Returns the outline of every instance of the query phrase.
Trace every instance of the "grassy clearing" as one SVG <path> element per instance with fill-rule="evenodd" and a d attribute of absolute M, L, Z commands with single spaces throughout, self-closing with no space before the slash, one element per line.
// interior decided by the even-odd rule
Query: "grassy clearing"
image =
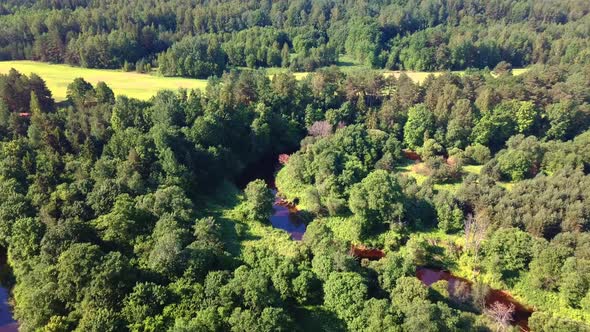
<path fill-rule="evenodd" d="M 413 178 L 416 180 L 417 184 L 421 185 L 425 181 L 428 179 L 428 176 L 419 173 L 418 170 L 422 164 L 410 160 L 406 160 L 396 167 L 395 171 Z M 454 192 L 458 190 L 462 183 L 462 181 L 452 182 L 454 183 L 434 184 L 433 189 L 438 191 L 443 190 Z M 463 177 L 470 174 L 480 174 L 483 167 L 483 165 L 464 165 L 462 168 Z M 498 181 L 496 184 L 510 191 L 515 184 L 515 182 Z"/>
<path fill-rule="evenodd" d="M 302 246 L 300 242 L 293 241 L 287 232 L 272 227 L 271 222 L 263 222 L 251 220 L 247 220 L 242 215 L 240 209 L 240 205 L 243 201 L 243 194 L 232 184 L 226 182 L 217 192 L 207 197 L 207 206 L 199 207 L 196 209 L 201 211 L 202 216 L 214 216 L 219 223 L 220 223 L 225 247 L 232 255 L 239 257 L 246 247 L 253 247 L 266 248 L 285 256 L 291 257 L 297 253 Z"/>
<path fill-rule="evenodd" d="M 124 95 L 135 98 L 146 100 L 150 98 L 160 90 L 165 89 L 171 89 L 175 90 L 179 88 L 194 89 L 200 89 L 205 88 L 208 80 L 180 78 L 164 77 L 148 74 L 141 74 L 133 72 L 124 72 L 115 70 L 95 69 L 90 69 L 57 64 L 52 64 L 30 61 L 4 61 L 0 63 L 0 73 L 8 73 L 11 67 L 24 74 L 36 73 L 46 81 L 48 87 L 57 101 L 63 101 L 66 97 L 66 87 L 76 78 L 81 77 L 93 84 L 103 81 L 113 90 L 116 95 Z"/>
<path fill-rule="evenodd" d="M 463 169 L 464 172 L 470 174 L 474 174 L 479 175 L 481 172 L 482 167 L 483 169 L 483 165 L 464 165 L 462 169 Z"/>

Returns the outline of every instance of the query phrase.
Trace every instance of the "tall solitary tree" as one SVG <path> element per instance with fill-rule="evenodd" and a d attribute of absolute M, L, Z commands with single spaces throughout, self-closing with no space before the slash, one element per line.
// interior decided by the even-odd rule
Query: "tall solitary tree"
<path fill-rule="evenodd" d="M 271 216 L 274 197 L 272 193 L 263 180 L 257 179 L 248 184 L 245 190 L 246 201 L 248 217 L 254 220 L 263 220 L 267 219 Z"/>

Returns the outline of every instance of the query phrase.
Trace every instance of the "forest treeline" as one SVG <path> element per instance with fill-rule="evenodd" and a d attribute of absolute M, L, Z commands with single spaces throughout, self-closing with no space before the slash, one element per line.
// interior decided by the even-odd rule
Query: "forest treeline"
<path fill-rule="evenodd" d="M 590 8 L 585 0 L 558 1 L 506 0 L 493 1 L 479 0 L 442 1 L 432 0 L 388 0 L 378 1 L 320 0 L 277 1 L 199 0 L 136 0 L 115 2 L 100 0 L 58 0 L 16 1 L 8 0 L 0 4 L 0 59 L 28 59 L 94 68 L 120 68 L 145 72 L 157 66 L 162 74 L 206 78 L 234 67 L 287 67 L 297 71 L 308 71 L 336 63 L 342 54 L 356 62 L 379 68 L 426 71 L 494 67 L 501 61 L 520 67 L 538 63 L 556 65 L 561 64 L 588 63 L 590 56 L 589 28 L 590 24 Z"/>
<path fill-rule="evenodd" d="M 385 77 L 369 70 L 344 75 L 337 67 L 321 69 L 301 81 L 286 72 L 270 79 L 264 71 L 229 72 L 211 80 L 204 91 L 162 91 L 147 102 L 115 96 L 107 84 L 76 79 L 67 88 L 68 101 L 56 104 L 41 77 L 13 72 L 0 76 L 0 244 L 6 248 L 14 276 L 15 316 L 23 331 L 157 331 L 289 331 L 303 328 L 302 307 L 314 308 L 313 318 L 334 330 L 370 331 L 486 331 L 509 326 L 484 306 L 488 283 L 526 290 L 528 303 L 536 307 L 529 324 L 534 331 L 587 331 L 590 311 L 590 174 L 590 65 L 536 66 L 518 77 L 505 72 L 469 71 L 464 75 L 444 74 L 416 84 L 405 75 Z M 312 220 L 300 246 L 286 256 L 267 247 L 246 246 L 236 254 L 234 241 L 249 240 L 248 230 L 210 212 L 207 204 L 228 198 L 229 188 L 245 167 L 266 156 L 298 148 L 278 175 L 277 184 L 289 199 L 297 199 Z M 487 276 L 473 285 L 471 294 L 448 290 L 443 281 L 427 289 L 415 276 L 416 266 L 460 264 Z M 266 221 L 273 197 L 260 180 L 248 184 L 236 219 Z M 349 244 L 340 233 L 385 250 L 388 256 L 378 262 L 359 262 L 348 254 Z M 408 149 L 421 155 L 429 179 L 422 184 L 396 171 Z M 416 231 L 432 229 L 466 236 L 464 247 L 409 236 Z M 458 180 L 465 164 L 483 165 L 480 175 L 468 175 L 455 194 L 434 186 Z M 500 181 L 515 181 L 511 190 L 503 188 Z"/>

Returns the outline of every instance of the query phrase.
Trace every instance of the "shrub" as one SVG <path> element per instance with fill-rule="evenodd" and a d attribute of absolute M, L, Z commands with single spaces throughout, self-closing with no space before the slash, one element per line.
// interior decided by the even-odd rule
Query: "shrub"
<path fill-rule="evenodd" d="M 479 144 L 475 144 L 467 147 L 464 153 L 466 159 L 471 163 L 482 165 L 489 161 L 491 158 L 491 152 L 489 148 L 483 145 Z"/>

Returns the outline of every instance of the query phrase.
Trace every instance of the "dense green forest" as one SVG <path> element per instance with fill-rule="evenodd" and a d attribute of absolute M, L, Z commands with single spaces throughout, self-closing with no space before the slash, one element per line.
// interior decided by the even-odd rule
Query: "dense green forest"
<path fill-rule="evenodd" d="M 29 59 L 95 68 L 121 68 L 128 70 L 148 71 L 158 66 L 161 74 L 205 78 L 222 73 L 224 69 L 235 67 L 287 67 L 299 71 L 309 71 L 337 62 L 341 53 L 359 63 L 378 68 L 414 70 L 423 71 L 493 67 L 503 60 L 519 68 L 531 64 L 582 64 L 590 62 L 590 9 L 586 0 L 455 0 L 451 1 L 431 0 L 299 0 L 295 1 L 191 0 L 141 0 L 119 1 L 95 0 L 7 0 L 0 3 L 0 59 Z"/>
<path fill-rule="evenodd" d="M 0 3 L 0 59 L 29 59 L 87 67 L 147 71 L 156 68 L 162 75 L 209 78 L 203 90 L 163 90 L 147 101 L 114 95 L 107 81 L 93 85 L 78 77 L 67 86 L 67 101 L 56 102 L 42 77 L 13 70 L 0 78 L 0 282 L 8 290 L 20 331 L 166 331 L 177 332 L 202 331 L 536 331 L 590 332 L 590 6 L 586 0 L 397 0 L 361 1 L 127 0 L 5 0 Z M 305 227 L 299 236 L 272 223 L 280 206 Z M 444 71 L 417 84 L 407 74 L 384 75 L 382 69 Z M 342 56 L 364 65 L 361 70 L 342 69 Z M 513 76 L 512 67 L 529 66 L 523 74 Z M 265 67 L 286 67 L 270 76 Z M 428 281 L 425 273 L 447 277 Z M 293 71 L 311 71 L 298 80 Z"/>
<path fill-rule="evenodd" d="M 0 76 L 0 196 L 0 243 L 6 248 L 14 286 L 15 314 L 23 331 L 287 331 L 296 330 L 407 331 L 510 330 L 510 320 L 484 303 L 490 287 L 508 289 L 535 312 L 527 322 L 533 331 L 589 331 L 590 315 L 590 65 L 549 66 L 539 65 L 519 76 L 481 71 L 431 76 L 420 86 L 404 75 L 397 78 L 370 71 L 344 74 L 336 67 L 320 70 L 299 82 L 292 74 L 279 74 L 270 79 L 264 71 L 229 72 L 211 80 L 204 91 L 162 91 L 148 102 L 114 96 L 106 83 L 93 86 L 79 78 L 68 86 L 68 102 L 55 104 L 41 77 L 13 72 Z M 269 225 L 273 196 L 262 180 L 250 181 L 243 193 L 234 185 L 251 164 L 300 148 L 283 161 L 276 183 L 282 196 L 297 203 L 309 225 L 302 241 L 294 241 Z M 426 287 L 414 275 L 421 265 L 449 269 L 472 280 L 471 292 L 450 291 L 445 280 Z M 386 258 L 376 261 L 360 260 L 349 253 L 350 244 L 382 248 Z M 417 174 L 403 172 L 409 150 L 418 151 Z"/>

